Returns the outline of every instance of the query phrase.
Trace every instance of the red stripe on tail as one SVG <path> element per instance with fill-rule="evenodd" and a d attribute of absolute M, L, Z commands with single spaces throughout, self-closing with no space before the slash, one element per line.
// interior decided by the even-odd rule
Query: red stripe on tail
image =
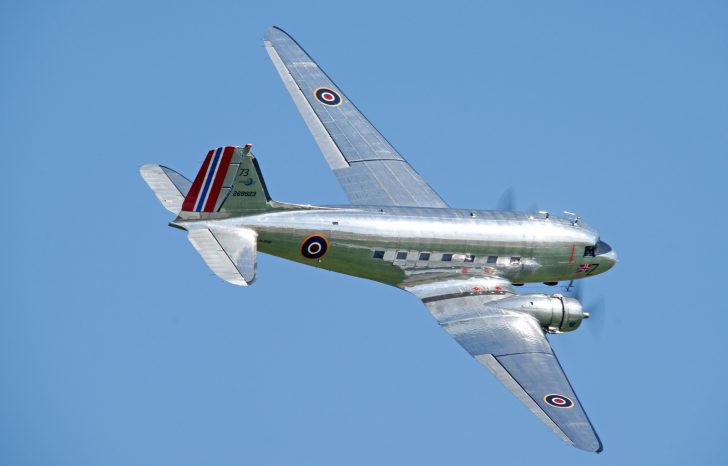
<path fill-rule="evenodd" d="M 210 150 L 207 155 L 203 164 L 190 188 L 182 206 L 182 211 L 193 211 L 205 177 L 208 167 L 211 162 L 214 150 Z"/>
<path fill-rule="evenodd" d="M 222 185 L 227 173 L 235 147 L 227 146 L 223 149 L 223 153 L 220 161 L 218 165 L 217 172 L 214 179 L 206 202 L 203 208 L 203 212 L 211 212 L 213 211 L 220 194 Z"/>

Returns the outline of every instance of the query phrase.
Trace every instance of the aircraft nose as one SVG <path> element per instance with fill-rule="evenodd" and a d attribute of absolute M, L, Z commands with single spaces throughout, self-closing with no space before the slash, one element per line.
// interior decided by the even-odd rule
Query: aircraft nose
<path fill-rule="evenodd" d="M 597 244 L 596 255 L 601 258 L 607 261 L 610 268 L 615 265 L 618 261 L 617 255 L 613 248 L 607 243 L 603 241 L 599 240 Z"/>

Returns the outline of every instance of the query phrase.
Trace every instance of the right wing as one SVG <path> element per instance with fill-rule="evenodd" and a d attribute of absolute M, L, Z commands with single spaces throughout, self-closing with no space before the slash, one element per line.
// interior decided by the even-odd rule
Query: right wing
<path fill-rule="evenodd" d="M 287 33 L 276 27 L 270 27 L 265 34 L 264 44 L 271 59 L 328 163 L 352 203 L 357 204 L 429 207 L 448 207 L 445 203 L 377 130 L 313 60 Z"/>
<path fill-rule="evenodd" d="M 601 452 L 603 448 L 600 440 L 560 365 L 542 329 L 536 319 L 524 313 L 498 309 L 493 306 L 482 306 L 482 302 L 492 302 L 512 294 L 510 284 L 503 280 L 489 280 L 477 283 L 464 280 L 456 284 L 456 293 L 450 286 L 446 294 L 432 286 L 415 287 L 408 289 L 423 301 L 444 330 L 479 362 L 486 367 L 534 414 L 564 441 L 580 449 L 592 452 Z"/>

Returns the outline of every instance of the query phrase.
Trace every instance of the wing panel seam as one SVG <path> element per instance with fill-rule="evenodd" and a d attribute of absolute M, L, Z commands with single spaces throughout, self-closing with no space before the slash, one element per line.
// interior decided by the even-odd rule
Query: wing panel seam
<path fill-rule="evenodd" d="M 379 162 L 388 161 L 401 162 L 407 164 L 406 160 L 391 158 L 376 158 L 372 159 L 367 159 L 355 160 L 349 161 L 349 164 L 368 162 Z"/>

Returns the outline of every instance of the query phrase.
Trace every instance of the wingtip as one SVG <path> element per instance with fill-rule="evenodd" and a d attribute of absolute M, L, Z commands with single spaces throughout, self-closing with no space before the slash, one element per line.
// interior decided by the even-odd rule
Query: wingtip
<path fill-rule="evenodd" d="M 290 37 L 289 34 L 280 27 L 275 25 L 272 25 L 265 31 L 264 36 L 265 39 L 269 39 L 273 37 L 278 34 L 283 34 Z"/>
<path fill-rule="evenodd" d="M 585 444 L 583 442 L 575 443 L 568 442 L 574 447 L 581 450 L 586 452 L 599 454 L 603 452 L 604 448 L 601 441 L 597 436 L 596 441 L 596 445 L 590 442 Z"/>
<path fill-rule="evenodd" d="M 156 169 L 156 168 L 160 168 L 158 164 L 145 164 L 140 166 L 138 170 L 141 175 L 144 176 L 144 174 Z"/>

